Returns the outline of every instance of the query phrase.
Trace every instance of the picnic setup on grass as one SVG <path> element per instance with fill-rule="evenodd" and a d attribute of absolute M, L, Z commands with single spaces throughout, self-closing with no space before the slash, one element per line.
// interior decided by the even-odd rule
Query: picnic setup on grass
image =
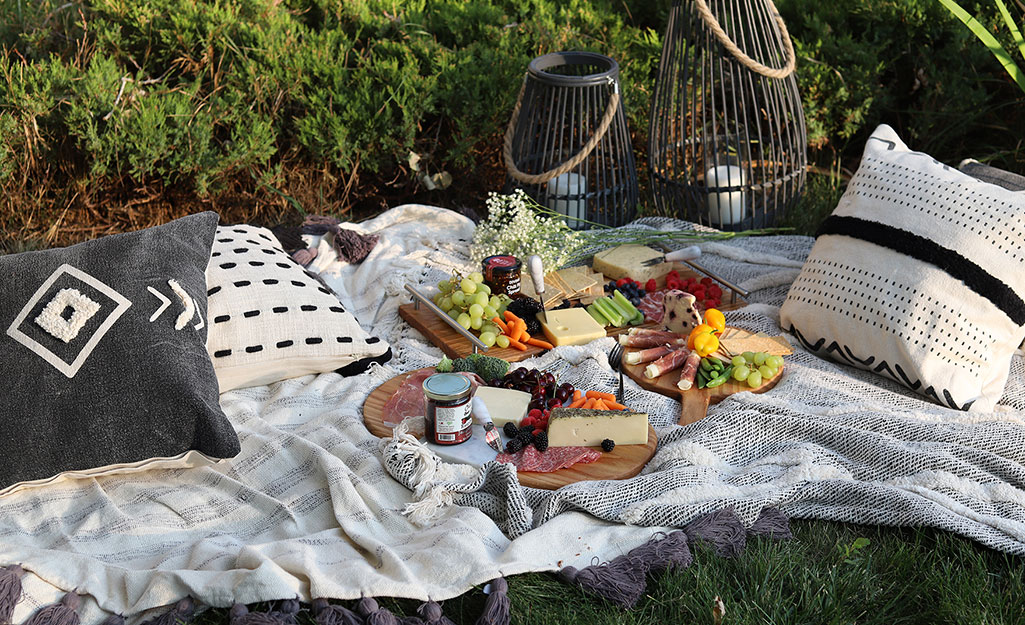
<path fill-rule="evenodd" d="M 442 603 L 471 591 L 487 595 L 478 625 L 503 625 L 515 616 L 506 578 L 528 572 L 552 572 L 552 584 L 573 584 L 622 609 L 636 605 L 653 575 L 690 565 L 700 544 L 722 557 L 741 557 L 748 541 L 790 539 L 790 518 L 943 529 L 1007 554 L 1025 555 L 1025 178 L 970 160 L 953 167 L 916 150 L 887 124 L 875 128 L 841 199 L 813 239 L 778 227 L 803 192 L 807 167 L 805 121 L 793 72 L 797 55 L 771 0 L 693 1 L 674 5 L 662 48 L 648 140 L 649 186 L 640 186 L 616 60 L 594 52 L 551 52 L 528 66 L 501 146 L 505 180 L 495 180 L 479 223 L 447 207 L 404 203 L 358 224 L 312 213 L 289 225 L 224 223 L 212 210 L 64 247 L 0 255 L 0 381 L 0 623 L 53 625 L 187 622 L 205 608 L 230 608 L 230 624 L 294 624 L 301 609 L 322 625 L 448 623 Z M 421 601 L 417 614 L 397 615 L 378 604 L 383 596 Z M 639 201 L 658 209 L 641 217 Z"/>

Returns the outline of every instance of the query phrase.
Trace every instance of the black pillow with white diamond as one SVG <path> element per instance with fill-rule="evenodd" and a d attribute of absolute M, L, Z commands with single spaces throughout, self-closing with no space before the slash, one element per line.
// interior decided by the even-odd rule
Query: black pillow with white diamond
<path fill-rule="evenodd" d="M 307 374 L 335 371 L 347 375 L 361 373 L 373 362 L 382 362 L 391 357 L 388 343 L 366 333 L 333 293 L 286 254 L 268 229 L 253 226 L 239 225 L 218 227 L 208 270 L 208 296 L 211 325 L 208 347 L 222 392 L 242 387 L 266 384 Z"/>
<path fill-rule="evenodd" d="M 217 382 L 206 348 L 206 267 L 218 218 L 215 213 L 203 213 L 137 232 L 114 235 L 65 248 L 0 256 L 0 378 L 4 384 L 0 405 L 0 494 L 69 474 L 92 475 L 157 466 L 182 466 L 193 462 L 235 456 L 239 450 L 238 437 L 220 409 Z"/>
<path fill-rule="evenodd" d="M 882 374 L 950 408 L 990 412 L 1003 393 L 1013 352 L 1025 337 L 1025 195 L 974 178 L 907 148 L 889 126 L 878 127 L 866 144 L 862 161 L 832 216 L 823 223 L 814 246 L 781 311 L 781 324 L 809 349 L 847 364 Z"/>

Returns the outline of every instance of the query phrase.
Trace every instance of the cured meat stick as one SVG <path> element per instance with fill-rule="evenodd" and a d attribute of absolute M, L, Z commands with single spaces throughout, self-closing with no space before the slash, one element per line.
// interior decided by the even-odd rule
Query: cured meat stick
<path fill-rule="evenodd" d="M 668 344 L 679 346 L 685 346 L 688 339 L 675 334 L 667 333 L 667 336 L 655 335 L 620 335 L 619 340 L 620 344 L 626 347 L 645 348 Z"/>
<path fill-rule="evenodd" d="M 684 346 L 670 352 L 647 366 L 645 370 L 645 377 L 652 379 L 679 368 L 683 365 L 691 351 Z"/>
<path fill-rule="evenodd" d="M 664 345 L 643 349 L 639 351 L 627 352 L 624 356 L 624 362 L 627 364 L 641 364 L 651 362 L 671 352 L 674 348 Z"/>
<path fill-rule="evenodd" d="M 685 391 L 691 389 L 694 383 L 697 371 L 700 365 L 701 357 L 695 350 L 688 357 L 685 362 L 681 373 L 681 377 L 677 385 L 679 389 Z"/>
<path fill-rule="evenodd" d="M 650 328 L 633 327 L 625 334 L 629 336 L 661 336 L 669 340 L 680 337 L 680 334 L 665 330 L 658 330 Z"/>

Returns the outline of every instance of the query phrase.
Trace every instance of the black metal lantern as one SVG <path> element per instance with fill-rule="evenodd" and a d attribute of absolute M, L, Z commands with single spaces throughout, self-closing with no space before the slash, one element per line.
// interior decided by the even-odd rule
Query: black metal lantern
<path fill-rule="evenodd" d="M 649 138 L 649 160 L 656 211 L 725 230 L 736 230 L 773 226 L 797 200 L 804 186 L 807 160 L 805 120 L 794 74 L 795 54 L 787 29 L 771 0 L 678 0 L 673 6 L 663 44 L 658 78 L 652 102 Z"/>
<path fill-rule="evenodd" d="M 506 191 L 521 187 L 538 203 L 566 216 L 567 223 L 574 228 L 586 227 L 584 220 L 614 226 L 624 224 L 633 218 L 638 196 L 636 167 L 620 93 L 618 64 L 611 58 L 591 52 L 562 52 L 544 55 L 531 61 L 505 135 L 503 155 L 507 171 Z"/>

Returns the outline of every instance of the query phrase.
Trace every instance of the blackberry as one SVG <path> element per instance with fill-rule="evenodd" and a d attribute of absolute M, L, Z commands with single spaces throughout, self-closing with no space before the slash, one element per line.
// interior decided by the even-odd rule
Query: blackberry
<path fill-rule="evenodd" d="M 532 432 L 521 432 L 515 440 L 519 441 L 522 447 L 525 447 L 530 444 L 534 441 L 534 437 Z"/>
<path fill-rule="evenodd" d="M 514 454 L 519 451 L 524 447 L 523 443 L 519 439 L 515 438 L 508 441 L 505 449 L 508 454 Z"/>
<path fill-rule="evenodd" d="M 601 448 L 602 448 L 604 452 L 611 452 L 615 447 L 615 442 L 610 439 L 604 439 L 601 444 Z"/>
<path fill-rule="evenodd" d="M 533 335 L 542 331 L 540 323 L 536 318 L 536 314 L 542 311 L 542 306 L 538 301 L 528 297 L 521 297 L 514 300 L 508 304 L 507 309 L 521 319 L 525 321 L 528 333 Z"/>
<path fill-rule="evenodd" d="M 538 452 L 542 452 L 546 451 L 549 445 L 547 433 L 546 432 L 542 432 L 534 436 L 534 445 Z"/>
<path fill-rule="evenodd" d="M 515 423 L 510 421 L 505 424 L 503 428 L 503 432 L 507 438 L 515 438 L 519 432 L 519 430 Z"/>
<path fill-rule="evenodd" d="M 532 426 L 523 426 L 517 429 L 517 433 L 513 436 L 521 436 L 525 434 L 531 434 L 535 428 Z"/>

